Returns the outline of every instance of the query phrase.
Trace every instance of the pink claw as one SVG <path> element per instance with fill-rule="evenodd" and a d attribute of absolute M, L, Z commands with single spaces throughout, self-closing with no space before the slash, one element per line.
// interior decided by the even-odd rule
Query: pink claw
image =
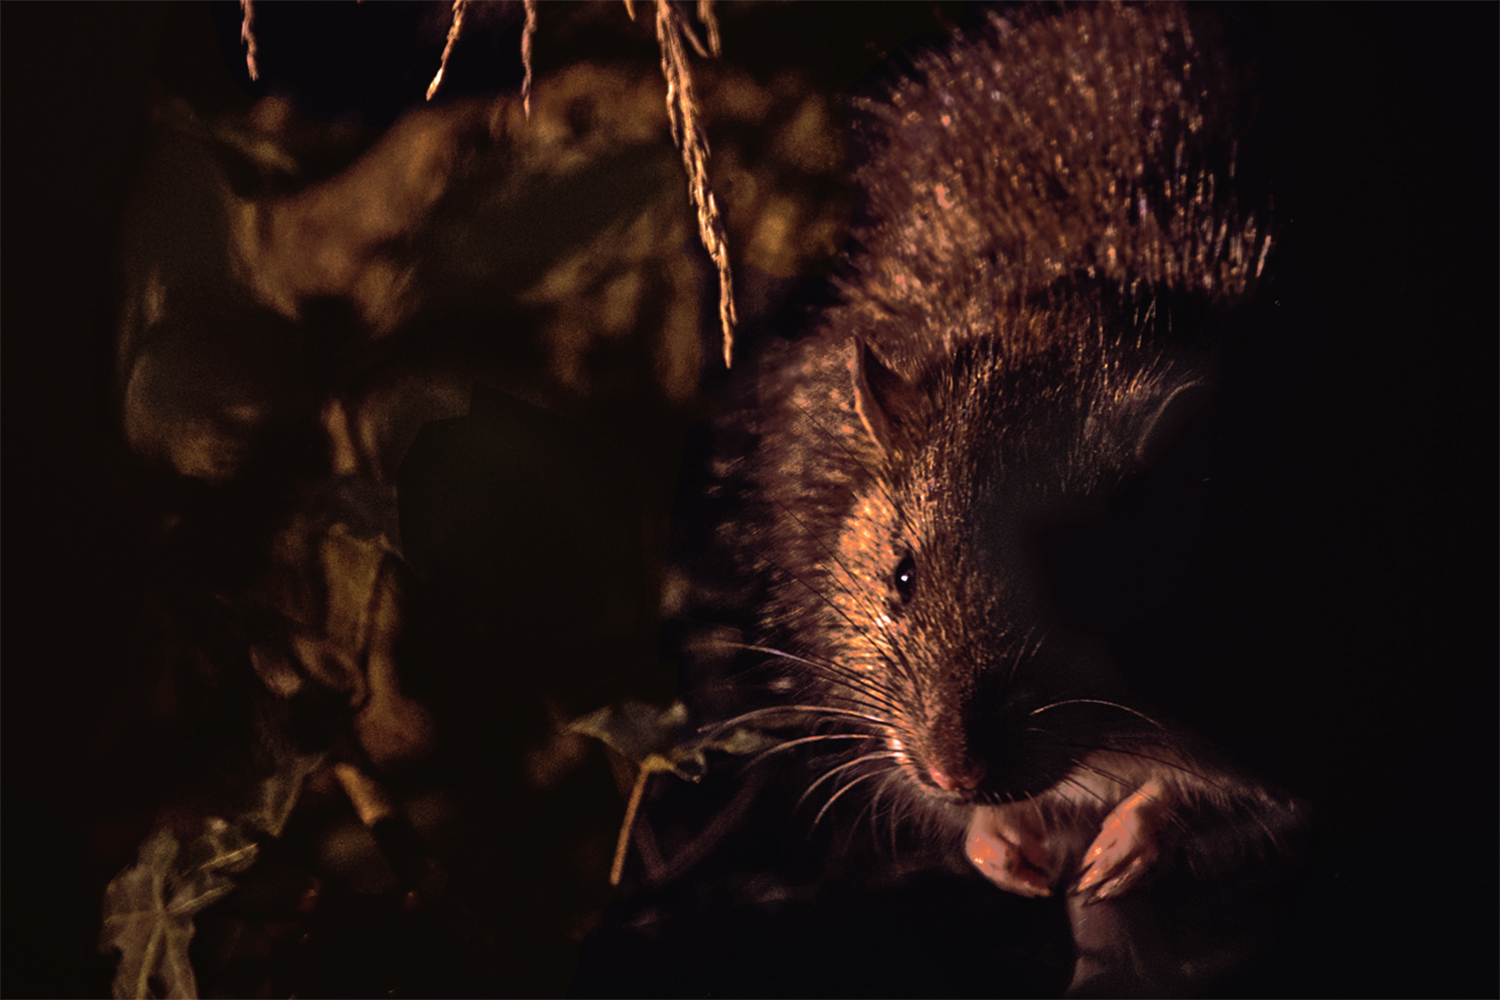
<path fill-rule="evenodd" d="M 1006 891 L 1033 898 L 1051 895 L 1052 870 L 1044 831 L 1029 803 L 1018 803 L 1009 805 L 977 807 L 969 823 L 965 854 L 987 879 Z"/>
<path fill-rule="evenodd" d="M 1116 806 L 1102 823 L 1100 831 L 1083 858 L 1084 870 L 1072 891 L 1080 895 L 1094 889 L 1090 902 L 1122 895 L 1158 858 L 1157 833 L 1169 804 L 1165 787 L 1159 779 L 1152 778 Z"/>

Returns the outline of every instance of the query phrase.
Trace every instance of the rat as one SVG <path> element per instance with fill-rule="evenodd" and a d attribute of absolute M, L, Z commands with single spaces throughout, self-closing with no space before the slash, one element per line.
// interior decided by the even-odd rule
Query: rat
<path fill-rule="evenodd" d="M 1305 817 L 1296 802 L 1222 761 L 1211 746 L 1140 705 L 1097 637 L 1117 615 L 1149 610 L 1175 584 L 1202 501 L 1204 423 L 1212 409 L 1214 357 L 1261 281 L 1271 245 L 1264 214 L 1241 200 L 1246 183 L 1236 128 L 1245 91 L 1223 62 L 1206 54 L 1191 11 L 1178 5 L 1098 5 L 991 15 L 986 29 L 927 56 L 881 100 L 862 102 L 858 138 L 871 153 L 854 176 L 865 205 L 835 303 L 807 336 L 768 351 L 739 420 L 751 449 L 731 463 L 751 510 L 731 530 L 751 574 L 765 583 L 756 648 L 772 653 L 777 681 L 827 745 L 855 748 L 824 774 L 833 800 L 860 787 L 925 818 L 963 830 L 964 856 L 996 887 L 1028 898 L 1066 893 L 1081 956 L 1075 990 L 1112 989 L 1085 967 L 1098 937 L 1119 937 L 1118 921 L 1090 918 L 1088 907 L 1129 896 L 1158 871 L 1231 880 L 1270 866 Z"/>

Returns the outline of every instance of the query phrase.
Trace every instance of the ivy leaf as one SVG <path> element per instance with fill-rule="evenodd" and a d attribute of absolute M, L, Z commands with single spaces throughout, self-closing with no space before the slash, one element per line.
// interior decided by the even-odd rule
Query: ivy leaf
<path fill-rule="evenodd" d="M 735 729 L 726 736 L 713 738 L 705 737 L 699 745 L 702 750 L 716 750 L 737 755 L 759 752 L 778 744 L 780 741 L 759 731 L 740 727 Z"/>
<path fill-rule="evenodd" d="M 183 847 L 169 828 L 158 828 L 141 846 L 136 864 L 118 874 L 105 889 L 99 950 L 118 950 L 121 958 L 111 987 L 115 998 L 197 998 L 197 985 L 188 952 L 195 931 L 194 916 L 232 891 L 236 875 L 252 867 L 259 853 L 259 837 L 280 835 L 307 775 L 321 763 L 322 756 L 281 752 L 281 768 L 260 783 L 256 803 L 233 824 L 219 817 L 207 817 L 203 833 Z"/>
<path fill-rule="evenodd" d="M 647 771 L 677 770 L 683 757 L 676 744 L 676 730 L 687 720 L 687 710 L 681 702 L 675 702 L 665 710 L 634 700 L 607 706 L 574 721 L 569 728 L 602 741 Z M 694 780 L 695 776 L 679 772 L 680 776 Z"/>
<path fill-rule="evenodd" d="M 632 699 L 597 710 L 574 721 L 568 729 L 596 738 L 637 763 L 639 771 L 628 801 L 609 878 L 612 885 L 620 885 L 631 830 L 649 775 L 659 771 L 669 771 L 686 780 L 699 781 L 707 767 L 706 750 L 718 750 L 735 754 L 750 753 L 773 745 L 776 741 L 754 730 L 735 729 L 727 736 L 712 734 L 683 742 L 677 742 L 677 733 L 687 720 L 687 708 L 680 702 L 675 702 L 664 711 Z"/>
<path fill-rule="evenodd" d="M 646 772 L 670 771 L 687 780 L 698 781 L 706 769 L 706 751 L 715 750 L 739 755 L 756 752 L 774 745 L 775 740 L 755 730 L 738 728 L 724 736 L 716 732 L 683 741 L 677 735 L 688 719 L 687 708 L 680 702 L 675 702 L 664 710 L 638 701 L 626 701 L 599 709 L 574 721 L 568 728 L 600 740 L 633 761 Z"/>
<path fill-rule="evenodd" d="M 136 865 L 121 872 L 106 888 L 100 950 L 114 947 L 122 954 L 111 989 L 115 998 L 194 998 L 199 995 L 188 952 L 194 929 L 192 916 L 231 888 L 227 878 L 218 883 L 203 869 L 186 881 L 179 879 L 179 843 L 169 830 L 160 829 L 141 846 Z"/>

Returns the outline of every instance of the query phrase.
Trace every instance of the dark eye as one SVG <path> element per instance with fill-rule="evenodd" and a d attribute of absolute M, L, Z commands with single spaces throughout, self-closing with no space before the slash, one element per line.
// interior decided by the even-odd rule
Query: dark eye
<path fill-rule="evenodd" d="M 911 554 L 907 554 L 898 565 L 893 576 L 893 586 L 902 604 L 908 603 L 912 595 L 915 587 L 915 563 Z"/>

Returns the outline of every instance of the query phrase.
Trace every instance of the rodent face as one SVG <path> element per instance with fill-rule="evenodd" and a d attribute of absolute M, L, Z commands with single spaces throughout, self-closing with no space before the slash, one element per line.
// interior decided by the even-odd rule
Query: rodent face
<path fill-rule="evenodd" d="M 855 389 L 870 434 L 885 441 L 884 461 L 869 468 L 819 569 L 823 596 L 817 624 L 830 704 L 873 720 L 887 760 L 926 795 L 957 804 L 1010 800 L 1040 793 L 1062 781 L 1102 736 L 1098 715 L 1082 705 L 1051 713 L 1042 726 L 1032 715 L 1060 702 L 1099 695 L 1100 677 L 1085 649 L 1058 632 L 1038 564 L 1036 538 L 1046 519 L 1095 501 L 1128 473 L 1139 417 L 1163 391 L 1155 379 L 1137 374 L 1118 393 L 1097 384 L 1060 397 L 1056 406 L 1030 406 L 1029 418 L 996 413 L 1001 397 L 1019 397 L 1026 372 L 982 374 L 991 394 L 952 393 L 953 381 L 918 387 L 874 367 Z M 905 405 L 905 418 L 890 404 L 902 392 L 923 392 L 931 405 Z"/>
<path fill-rule="evenodd" d="M 883 719 L 882 735 L 896 765 L 915 782 L 947 790 L 973 785 L 981 773 L 977 762 L 938 752 L 942 744 L 963 743 L 958 722 L 972 685 L 969 668 L 976 652 L 963 648 L 979 637 L 966 634 L 968 620 L 988 621 L 988 614 L 953 616 L 955 598 L 968 589 L 954 576 L 969 568 L 948 528 L 955 526 L 951 498 L 941 482 L 926 478 L 895 491 L 878 485 L 858 498 L 827 568 L 831 651 L 844 692 Z"/>

